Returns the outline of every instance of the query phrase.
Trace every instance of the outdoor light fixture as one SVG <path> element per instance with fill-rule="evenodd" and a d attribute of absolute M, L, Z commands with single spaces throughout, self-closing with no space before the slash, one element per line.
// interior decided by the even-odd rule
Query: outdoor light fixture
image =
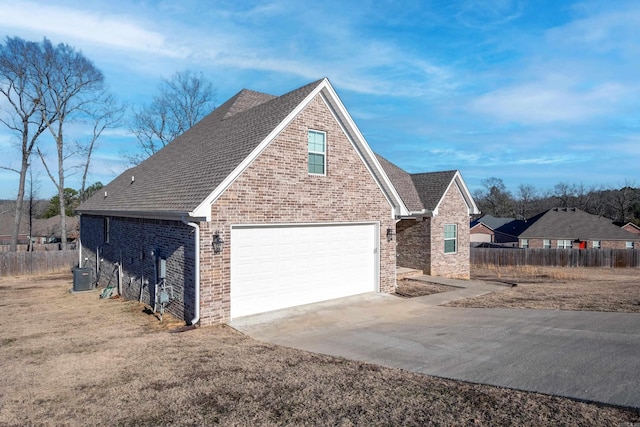
<path fill-rule="evenodd" d="M 219 231 L 216 231 L 213 237 L 212 245 L 214 253 L 214 254 L 218 254 L 222 252 L 223 248 L 224 241 L 220 236 L 220 235 Z"/>
<path fill-rule="evenodd" d="M 393 241 L 393 240 L 395 233 L 394 233 L 392 228 L 390 227 L 388 227 L 386 233 L 387 241 L 389 242 Z"/>

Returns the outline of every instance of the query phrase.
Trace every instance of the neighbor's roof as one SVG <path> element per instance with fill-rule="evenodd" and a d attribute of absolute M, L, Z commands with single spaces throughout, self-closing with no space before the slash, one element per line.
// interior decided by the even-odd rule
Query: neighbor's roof
<path fill-rule="evenodd" d="M 205 218 L 210 214 L 209 205 L 260 151 L 297 113 L 315 94 L 322 93 L 333 109 L 338 118 L 343 121 L 345 132 L 359 148 L 360 153 L 394 209 L 401 209 L 401 202 L 399 197 L 329 83 L 326 78 L 311 83 L 278 97 L 248 90 L 242 90 L 180 136 L 137 166 L 126 171 L 86 201 L 76 210 L 80 213 L 121 215 L 125 216 L 163 218 L 174 218 L 186 215 Z"/>
<path fill-rule="evenodd" d="M 531 218 L 526 221 L 531 224 L 518 237 L 523 238 L 572 239 L 587 240 L 633 240 L 638 237 L 613 224 L 611 220 L 600 216 L 590 214 L 576 208 L 553 208 Z"/>
<path fill-rule="evenodd" d="M 489 214 L 487 214 L 471 222 L 471 228 L 481 223 L 485 225 L 493 230 L 495 230 L 515 220 L 515 218 L 503 218 L 495 217 Z"/>

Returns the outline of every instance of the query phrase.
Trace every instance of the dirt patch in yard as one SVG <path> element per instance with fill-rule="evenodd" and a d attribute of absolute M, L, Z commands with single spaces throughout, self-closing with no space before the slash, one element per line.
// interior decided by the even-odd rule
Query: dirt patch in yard
<path fill-rule="evenodd" d="M 139 303 L 120 299 L 100 299 L 98 291 L 70 294 L 71 278 L 50 278 L 43 279 L 0 279 L 0 359 L 3 365 L 0 380 L 0 426 L 47 425 L 121 425 L 125 426 L 190 425 L 534 425 L 632 425 L 640 420 L 640 411 L 596 405 L 543 395 L 440 379 L 388 368 L 295 350 L 255 341 L 225 326 L 199 328 L 182 333 L 167 333 L 183 323 L 175 321 L 162 324 Z"/>
<path fill-rule="evenodd" d="M 395 294 L 401 297 L 410 298 L 451 291 L 457 289 L 453 287 L 439 284 L 429 283 L 422 281 L 405 278 L 397 281 L 397 285 Z"/>
<path fill-rule="evenodd" d="M 554 268 L 532 267 L 506 268 L 472 268 L 473 278 L 491 282 L 512 283 L 516 286 L 506 290 L 478 297 L 450 302 L 448 306 L 484 308 L 520 308 L 620 312 L 640 313 L 640 269 L 567 268 Z"/>

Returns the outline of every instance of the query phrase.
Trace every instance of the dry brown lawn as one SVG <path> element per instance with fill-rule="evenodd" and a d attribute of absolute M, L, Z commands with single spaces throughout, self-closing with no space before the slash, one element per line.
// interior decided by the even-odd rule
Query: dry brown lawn
<path fill-rule="evenodd" d="M 448 306 L 487 308 L 520 308 L 622 312 L 631 312 L 640 313 L 640 269 L 571 268 L 520 267 L 516 268 L 502 267 L 504 268 L 472 268 L 472 277 L 490 282 L 495 281 L 504 284 L 512 284 L 516 285 L 507 290 L 475 298 L 450 302 Z"/>
<path fill-rule="evenodd" d="M 139 303 L 118 299 L 100 300 L 97 292 L 70 294 L 71 278 L 49 277 L 34 279 L 0 279 L 0 426 L 46 425 L 177 426 L 210 425 L 486 425 L 631 425 L 640 421 L 640 411 L 595 405 L 543 395 L 440 379 L 348 360 L 309 353 L 257 342 L 225 326 L 200 328 L 180 333 L 169 333 L 181 322 L 167 322 L 162 324 Z"/>
<path fill-rule="evenodd" d="M 455 290 L 457 288 L 433 283 L 428 283 L 408 278 L 397 280 L 396 295 L 402 297 L 409 298 L 423 296 Z"/>

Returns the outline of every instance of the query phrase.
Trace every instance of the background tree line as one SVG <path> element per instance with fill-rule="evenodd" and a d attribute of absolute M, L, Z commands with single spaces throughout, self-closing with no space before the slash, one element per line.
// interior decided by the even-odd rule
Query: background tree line
<path fill-rule="evenodd" d="M 169 79 L 163 79 L 158 93 L 149 104 L 137 109 L 129 109 L 107 90 L 103 73 L 87 57 L 67 44 L 62 43 L 55 45 L 46 38 L 39 42 L 27 41 L 18 37 L 7 37 L 0 49 L 0 124 L 14 136 L 14 147 L 19 154 L 17 166 L 11 159 L 1 164 L 0 168 L 14 172 L 18 175 L 11 245 L 11 250 L 16 251 L 22 216 L 28 211 L 30 219 L 35 198 L 33 178 L 33 161 L 40 162 L 45 173 L 55 186 L 57 193 L 50 201 L 44 216 L 61 215 L 62 247 L 66 249 L 66 218 L 80 202 L 88 198 L 100 183 L 87 185 L 92 159 L 100 137 L 106 129 L 126 125 L 137 140 L 138 153 L 126 157 L 131 165 L 141 162 L 194 124 L 214 108 L 214 91 L 211 85 L 200 76 L 189 71 L 178 72 Z M 78 190 L 68 188 L 64 182 L 73 174 L 79 174 L 81 184 Z M 79 126 L 84 129 L 80 137 L 70 130 Z M 29 209 L 23 202 L 28 191 Z"/>
<path fill-rule="evenodd" d="M 619 188 L 607 188 L 597 187 L 587 188 L 582 184 L 559 183 L 549 190 L 541 190 L 530 184 L 520 184 L 514 195 L 508 190 L 502 180 L 495 177 L 482 180 L 482 188 L 474 192 L 474 198 L 482 214 L 490 214 L 496 217 L 512 217 L 518 219 L 526 219 L 552 208 L 574 207 L 595 215 L 603 216 L 617 222 L 633 222 L 640 226 L 640 188 L 636 188 L 633 182 L 627 181 Z"/>

